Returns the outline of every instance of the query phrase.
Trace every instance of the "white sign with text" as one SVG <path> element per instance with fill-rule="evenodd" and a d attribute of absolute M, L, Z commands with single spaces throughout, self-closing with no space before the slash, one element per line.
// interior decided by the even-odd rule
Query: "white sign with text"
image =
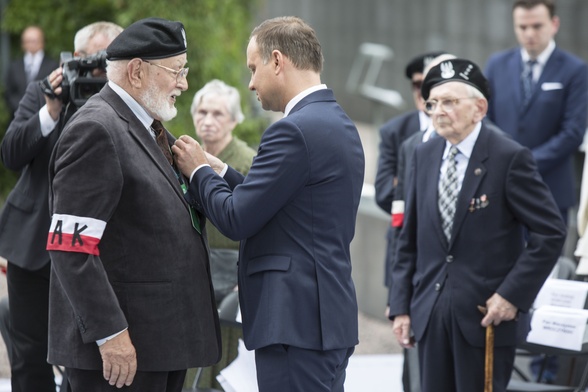
<path fill-rule="evenodd" d="M 527 337 L 527 342 L 548 346 L 577 351 L 582 351 L 584 343 L 588 341 L 586 325 L 588 321 L 588 310 L 580 309 L 574 309 L 552 306 L 541 306 L 534 311 L 531 323 L 531 330 Z"/>
<path fill-rule="evenodd" d="M 567 308 L 584 309 L 586 308 L 586 301 L 588 293 L 588 282 L 584 282 L 558 279 L 547 279 L 537 296 L 534 305 L 535 308 L 539 308 L 547 305 L 563 307 Z"/>

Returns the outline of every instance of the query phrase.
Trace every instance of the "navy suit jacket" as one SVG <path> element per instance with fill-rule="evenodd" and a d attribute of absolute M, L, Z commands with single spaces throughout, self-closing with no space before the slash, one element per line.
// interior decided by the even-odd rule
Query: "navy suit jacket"
<path fill-rule="evenodd" d="M 448 244 L 443 233 L 437 204 L 440 169 L 446 140 L 440 137 L 418 145 L 412 159 L 414 176 L 410 179 L 404 223 L 400 236 L 389 299 L 391 316 L 410 314 L 416 341 L 420 340 L 428 327 L 430 315 L 441 290 L 450 290 L 453 311 L 464 336 L 471 345 L 482 347 L 485 341 L 485 330 L 480 324 L 482 316 L 476 306 L 483 305 L 496 292 L 522 311 L 527 311 L 558 258 L 565 239 L 565 226 L 551 194 L 539 175 L 530 151 L 512 140 L 494 127 L 483 124 L 469 161 L 458 198 L 451 242 Z M 517 338 L 517 322 L 502 322 L 495 330 L 496 345 L 515 345 Z M 528 230 L 526 247 L 523 226 Z"/>
<path fill-rule="evenodd" d="M 556 47 L 546 64 L 534 88 L 530 101 L 526 107 L 522 107 L 522 90 L 520 78 L 523 66 L 519 47 L 492 55 L 488 61 L 485 73 L 490 85 L 491 93 L 488 112 L 489 119 L 523 145 L 531 149 L 541 175 L 553 194 L 559 208 L 569 208 L 575 204 L 575 187 L 572 157 L 582 142 L 586 128 L 588 104 L 588 68 L 582 60 Z"/>
<path fill-rule="evenodd" d="M 399 154 L 404 141 L 416 132 L 420 131 L 419 111 L 415 110 L 400 115 L 393 118 L 381 127 L 380 132 L 380 137 L 378 165 L 375 182 L 375 198 L 377 205 L 389 215 L 391 212 L 391 206 L 396 192 L 398 177 L 402 173 L 398 170 L 399 160 Z M 390 287 L 390 271 L 394 256 L 395 245 L 394 236 L 394 231 L 390 226 L 386 233 L 387 241 L 384 275 L 384 283 L 386 287 Z"/>
<path fill-rule="evenodd" d="M 239 292 L 245 344 L 249 350 L 273 344 L 286 344 L 313 350 L 327 350 L 353 347 L 358 341 L 357 301 L 351 274 L 350 243 L 354 235 L 356 218 L 364 176 L 364 155 L 358 132 L 355 126 L 337 103 L 331 90 L 319 90 L 307 96 L 296 105 L 288 116 L 271 125 L 263 134 L 258 152 L 246 178 L 230 168 L 223 179 L 207 166 L 198 170 L 190 183 L 191 202 L 201 207 L 212 222 L 224 235 L 235 240 L 242 240 L 239 259 Z"/>
<path fill-rule="evenodd" d="M 394 178 L 398 176 L 398 163 L 400 148 L 403 142 L 411 135 L 420 130 L 419 113 L 418 109 L 393 118 L 381 127 L 380 132 L 380 137 L 378 165 L 375 182 L 375 194 L 376 202 L 386 213 L 390 213 L 395 189 Z"/>

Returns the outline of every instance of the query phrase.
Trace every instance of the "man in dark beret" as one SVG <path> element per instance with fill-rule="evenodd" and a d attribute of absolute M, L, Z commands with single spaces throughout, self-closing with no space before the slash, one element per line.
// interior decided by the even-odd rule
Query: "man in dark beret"
<path fill-rule="evenodd" d="M 418 146 L 413 155 L 412 165 L 414 172 L 408 186 L 404 224 L 398 242 L 397 258 L 393 268 L 389 302 L 394 334 L 403 347 L 410 347 L 418 341 L 422 392 L 466 392 L 483 390 L 485 369 L 485 328 L 494 324 L 495 334 L 493 391 L 505 391 L 512 371 L 521 313 L 528 311 L 543 283 L 556 263 L 565 239 L 565 225 L 551 194 L 539 174 L 531 152 L 511 139 L 498 129 L 482 121 L 486 114 L 490 93 L 487 82 L 477 65 L 467 59 L 451 59 L 434 66 L 425 77 L 422 88 L 425 106 L 439 137 Z"/>
<path fill-rule="evenodd" d="M 218 316 L 211 281 L 203 216 L 189 206 L 184 197 L 184 181 L 171 157 L 170 146 L 175 140 L 160 124 L 176 116 L 175 100 L 188 88 L 187 75 L 186 37 L 182 23 L 149 17 L 127 27 L 107 48 L 107 85 L 89 100 L 69 121 L 55 147 L 50 163 L 50 207 L 52 218 L 47 244 L 52 261 L 50 305 L 49 362 L 66 367 L 72 390 L 86 392 L 116 390 L 125 386 L 125 390 L 147 392 L 181 392 L 187 368 L 210 366 L 217 362 L 221 354 Z"/>

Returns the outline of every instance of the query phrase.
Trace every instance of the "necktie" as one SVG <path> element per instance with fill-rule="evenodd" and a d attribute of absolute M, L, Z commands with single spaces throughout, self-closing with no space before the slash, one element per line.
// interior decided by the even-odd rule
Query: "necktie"
<path fill-rule="evenodd" d="M 526 62 L 525 67 L 521 76 L 521 78 L 523 89 L 523 105 L 526 106 L 531 98 L 534 83 L 533 82 L 533 71 L 534 67 L 537 62 L 536 60 L 530 60 Z"/>
<path fill-rule="evenodd" d="M 451 146 L 447 160 L 447 168 L 444 175 L 441 180 L 439 188 L 439 196 L 438 205 L 442 222 L 442 227 L 448 242 L 451 238 L 451 233 L 455 212 L 458 193 L 457 168 L 457 162 L 455 158 L 459 151 L 455 146 Z"/>
<path fill-rule="evenodd" d="M 154 120 L 152 124 L 152 128 L 156 135 L 155 139 L 157 144 L 166 158 L 170 165 L 172 166 L 180 184 L 182 190 L 185 195 L 188 190 L 186 185 L 182 177 L 181 172 L 180 174 L 176 167 L 175 169 L 172 155 L 168 141 L 165 128 L 163 126 L 158 120 Z M 190 205 L 189 207 L 192 224 L 195 230 L 201 235 L 201 230 L 200 221 L 198 216 L 193 206 Z"/>
<path fill-rule="evenodd" d="M 173 165 L 173 160 L 165 129 L 162 124 L 158 120 L 154 120 L 152 124 L 152 128 L 156 135 L 155 139 L 157 144 L 168 161 L 170 165 Z"/>
<path fill-rule="evenodd" d="M 33 64 L 32 66 L 33 60 L 31 59 L 27 60 L 29 61 L 25 61 L 25 71 L 27 82 L 30 83 L 33 79 Z"/>

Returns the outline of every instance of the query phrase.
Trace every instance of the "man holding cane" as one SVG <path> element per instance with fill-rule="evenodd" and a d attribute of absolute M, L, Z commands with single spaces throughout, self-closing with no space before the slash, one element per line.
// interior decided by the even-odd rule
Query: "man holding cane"
<path fill-rule="evenodd" d="M 389 298 L 390 318 L 394 320 L 393 331 L 400 344 L 407 347 L 412 345 L 411 329 L 418 344 L 422 392 L 467 392 L 483 390 L 484 384 L 486 326 L 495 325 L 493 387 L 495 392 L 505 391 L 512 372 L 519 324 L 525 322 L 521 316 L 528 310 L 560 254 L 565 238 L 565 227 L 551 194 L 539 175 L 530 151 L 508 138 L 498 129 L 481 121 L 486 114 L 490 93 L 486 80 L 477 65 L 466 59 L 446 60 L 432 68 L 426 76 L 422 89 L 426 108 L 440 137 L 418 146 L 413 156 L 414 175 L 409 184 L 404 224 L 399 240 L 397 260 L 392 272 L 392 284 Z M 477 306 L 487 308 L 483 316 Z"/>

